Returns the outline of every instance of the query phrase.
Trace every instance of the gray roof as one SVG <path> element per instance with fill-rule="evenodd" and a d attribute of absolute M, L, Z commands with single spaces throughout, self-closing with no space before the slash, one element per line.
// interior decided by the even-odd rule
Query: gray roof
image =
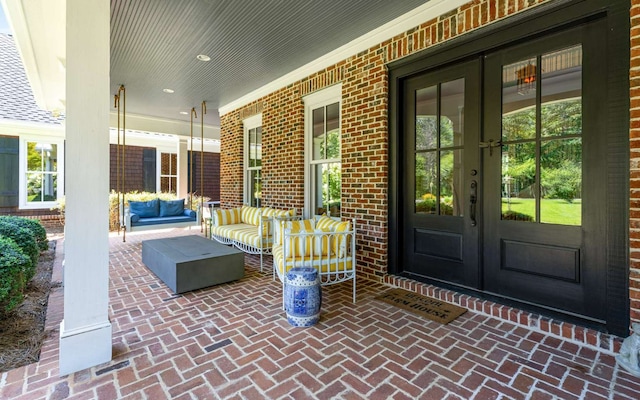
<path fill-rule="evenodd" d="M 36 103 L 32 90 L 25 72 L 24 67 L 12 35 L 0 33 L 0 121 L 5 120 L 21 121 L 43 123 L 55 125 L 60 125 L 64 119 L 63 115 L 59 117 L 54 117 L 51 112 L 39 108 Z"/>

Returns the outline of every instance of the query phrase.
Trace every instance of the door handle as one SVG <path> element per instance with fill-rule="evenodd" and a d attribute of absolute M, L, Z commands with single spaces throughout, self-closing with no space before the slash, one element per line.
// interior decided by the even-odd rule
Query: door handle
<path fill-rule="evenodd" d="M 474 180 L 471 181 L 470 202 L 470 212 L 471 226 L 475 227 L 477 225 L 476 216 L 477 191 L 477 182 Z"/>
<path fill-rule="evenodd" d="M 493 148 L 502 146 L 502 142 L 498 140 L 499 141 L 495 141 L 492 139 L 487 142 L 484 142 L 480 141 L 479 143 L 479 147 L 482 148 L 489 148 L 489 156 L 492 156 L 493 150 Z"/>

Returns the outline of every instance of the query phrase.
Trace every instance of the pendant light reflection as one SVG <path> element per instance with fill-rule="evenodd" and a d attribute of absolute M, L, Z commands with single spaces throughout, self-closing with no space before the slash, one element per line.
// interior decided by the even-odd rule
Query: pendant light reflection
<path fill-rule="evenodd" d="M 516 71 L 517 81 L 517 90 L 518 94 L 523 95 L 529 94 L 532 89 L 535 89 L 536 75 L 536 66 L 530 63 L 521 68 Z"/>

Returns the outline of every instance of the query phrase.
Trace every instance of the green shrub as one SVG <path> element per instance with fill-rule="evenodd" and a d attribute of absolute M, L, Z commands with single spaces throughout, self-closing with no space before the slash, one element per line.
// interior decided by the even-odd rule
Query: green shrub
<path fill-rule="evenodd" d="M 19 248 L 29 259 L 30 263 L 24 271 L 24 276 L 26 281 L 29 281 L 34 274 L 38 262 L 39 252 L 36 240 L 34 236 L 30 230 L 19 226 L 7 221 L 0 221 L 0 235 L 13 240 Z"/>
<path fill-rule="evenodd" d="M 14 216 L 0 216 L 0 221 L 7 221 L 13 224 L 30 230 L 34 236 L 36 240 L 39 250 L 42 251 L 48 250 L 48 241 L 46 231 L 42 225 L 39 220 L 25 218 Z"/>
<path fill-rule="evenodd" d="M 436 199 L 432 197 L 427 197 L 425 196 L 423 200 L 416 202 L 416 213 L 430 213 L 432 214 L 436 212 Z M 440 202 L 440 215 L 453 215 L 453 209 L 452 205 L 448 202 L 446 198 L 442 198 L 444 199 Z"/>
<path fill-rule="evenodd" d="M 31 264 L 31 260 L 22 251 L 15 241 L 10 238 L 6 237 L 0 235 L 0 308 L 6 311 L 10 311 L 22 302 L 23 298 L 23 291 L 27 280 L 26 280 L 24 271 L 30 268 Z"/>
<path fill-rule="evenodd" d="M 502 219 L 505 220 L 509 220 L 522 221 L 531 222 L 535 219 L 533 217 L 527 214 L 522 213 L 514 211 L 503 211 L 502 214 Z"/>

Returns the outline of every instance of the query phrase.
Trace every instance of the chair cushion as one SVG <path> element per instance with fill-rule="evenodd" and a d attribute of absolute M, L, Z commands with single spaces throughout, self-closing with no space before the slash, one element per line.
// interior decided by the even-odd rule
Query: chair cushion
<path fill-rule="evenodd" d="M 321 281 L 325 283 L 331 283 L 330 278 L 325 278 L 323 274 L 331 273 L 336 274 L 351 274 L 355 273 L 353 269 L 353 261 L 351 257 L 347 258 L 339 259 L 325 256 L 289 257 L 285 259 L 284 254 L 284 246 L 273 246 L 273 254 L 274 266 L 278 273 L 279 278 L 282 280 L 284 274 L 294 267 L 315 267 L 321 273 Z"/>
<path fill-rule="evenodd" d="M 335 235 L 334 239 L 332 242 L 332 247 L 331 251 L 339 258 L 344 258 L 348 252 L 348 248 L 350 244 L 350 240 L 353 240 L 350 235 Z M 349 221 L 340 221 L 332 232 L 336 233 L 345 232 L 350 232 L 351 225 Z"/>
<path fill-rule="evenodd" d="M 330 231 L 335 231 L 336 227 L 341 223 L 341 221 L 333 219 L 324 215 L 320 217 L 319 217 L 317 221 L 316 222 L 316 227 L 319 228 L 328 228 L 332 230 Z"/>
<path fill-rule="evenodd" d="M 183 215 L 184 211 L 184 199 L 180 199 L 176 200 L 159 200 L 159 216 L 161 217 L 176 216 Z"/>
<path fill-rule="evenodd" d="M 258 227 L 250 224 L 237 223 L 237 224 L 218 226 L 212 226 L 212 233 L 217 236 L 231 239 L 244 244 L 258 249 L 261 248 L 261 239 L 258 233 Z"/>
<path fill-rule="evenodd" d="M 255 225 L 256 226 L 260 225 L 261 212 L 261 208 L 252 207 L 243 205 L 241 211 L 241 222 L 247 224 Z"/>
<path fill-rule="evenodd" d="M 314 231 L 313 254 L 317 256 L 326 256 L 331 254 L 331 247 L 330 243 L 331 239 L 331 230 L 327 228 L 320 228 L 316 227 Z"/>
<path fill-rule="evenodd" d="M 234 208 L 232 209 L 216 209 L 213 211 L 214 223 L 217 226 L 236 224 L 241 223 L 240 214 L 240 208 Z"/>
<path fill-rule="evenodd" d="M 304 236 L 286 236 L 290 234 L 313 234 L 314 232 L 313 228 L 306 229 L 301 225 L 299 225 L 295 228 L 285 228 L 285 232 L 284 250 L 286 258 L 295 257 L 310 257 L 313 246 L 314 235 Z"/>
<path fill-rule="evenodd" d="M 191 222 L 195 221 L 195 217 L 190 217 L 182 215 L 181 216 L 163 217 L 156 217 L 140 218 L 135 224 L 132 220 L 132 226 L 140 226 L 159 225 L 176 223 L 180 223 Z"/>
<path fill-rule="evenodd" d="M 159 217 L 159 203 L 158 198 L 150 201 L 144 202 L 133 201 L 129 201 L 129 207 L 130 213 L 136 213 L 140 218 Z"/>

